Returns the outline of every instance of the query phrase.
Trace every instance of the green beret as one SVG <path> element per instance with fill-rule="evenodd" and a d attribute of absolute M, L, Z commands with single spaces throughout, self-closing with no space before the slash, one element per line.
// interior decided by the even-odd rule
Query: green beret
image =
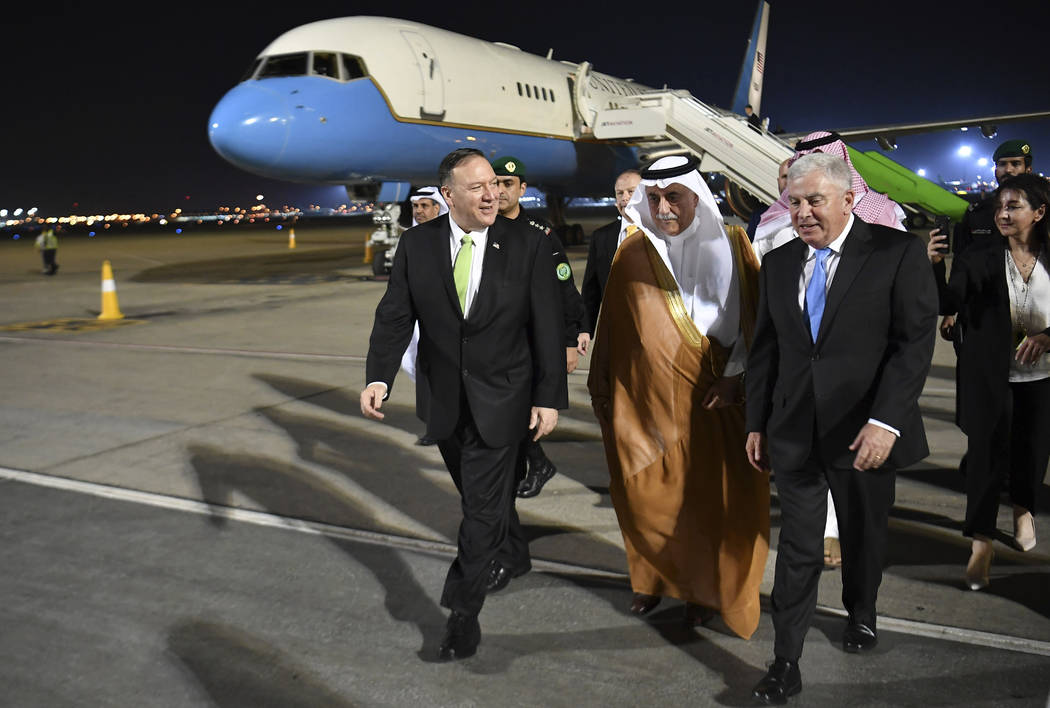
<path fill-rule="evenodd" d="M 1024 140 L 1017 139 L 1004 142 L 996 149 L 993 155 L 993 161 L 997 161 L 1002 158 L 1015 157 L 1025 157 L 1027 165 L 1031 163 L 1031 148 L 1029 143 Z"/>
<path fill-rule="evenodd" d="M 492 161 L 491 165 L 494 171 L 497 176 L 514 176 L 518 177 L 522 180 L 526 180 L 526 172 L 524 164 L 518 158 L 511 156 L 505 156 Z"/>

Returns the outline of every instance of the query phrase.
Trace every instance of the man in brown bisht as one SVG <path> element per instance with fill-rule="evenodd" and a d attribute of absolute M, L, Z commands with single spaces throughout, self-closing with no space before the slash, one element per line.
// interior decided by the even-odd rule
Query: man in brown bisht
<path fill-rule="evenodd" d="M 759 590 L 769 546 L 769 479 L 749 466 L 744 450 L 743 370 L 755 322 L 758 264 L 742 227 L 725 227 L 713 197 L 696 168 L 696 158 L 671 155 L 647 167 L 626 211 L 643 230 L 625 239 L 615 255 L 597 324 L 588 384 L 595 413 L 601 425 L 610 475 L 610 492 L 624 540 L 634 595 L 630 612 L 643 616 L 668 595 L 685 601 L 687 621 L 700 625 L 719 611 L 730 630 L 747 639 L 756 629 L 760 614 Z"/>

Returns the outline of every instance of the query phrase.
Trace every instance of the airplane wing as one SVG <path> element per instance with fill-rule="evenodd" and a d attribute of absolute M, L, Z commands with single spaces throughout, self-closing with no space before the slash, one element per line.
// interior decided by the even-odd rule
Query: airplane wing
<path fill-rule="evenodd" d="M 962 128 L 977 127 L 985 137 L 992 138 L 996 135 L 998 125 L 1002 123 L 1050 118 L 1050 111 L 1010 114 L 953 120 L 908 123 L 839 130 L 834 131 L 846 142 L 855 142 L 865 140 L 874 140 L 885 150 L 896 149 L 896 138 L 903 135 L 917 134 Z M 791 144 L 808 133 L 787 133 L 780 136 Z"/>

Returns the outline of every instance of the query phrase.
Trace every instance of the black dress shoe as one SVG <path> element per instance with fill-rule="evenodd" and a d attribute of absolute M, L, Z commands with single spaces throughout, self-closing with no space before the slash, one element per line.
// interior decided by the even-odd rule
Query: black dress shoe
<path fill-rule="evenodd" d="M 661 601 L 661 596 L 650 595 L 641 593 L 634 593 L 630 609 L 631 613 L 637 615 L 645 615 L 655 608 Z"/>
<path fill-rule="evenodd" d="M 781 705 L 786 703 L 788 698 L 801 692 L 802 686 L 800 671 L 797 662 L 789 661 L 780 657 L 776 657 L 766 674 L 755 686 L 752 692 L 752 696 L 766 704 L 773 705 Z"/>
<path fill-rule="evenodd" d="M 421 446 L 431 446 L 436 444 L 438 440 L 431 438 L 424 434 L 424 435 L 419 437 L 414 444 Z"/>
<path fill-rule="evenodd" d="M 481 637 L 480 626 L 476 615 L 468 615 L 453 611 L 448 620 L 444 637 L 439 649 L 438 658 L 443 661 L 467 658 L 475 654 Z"/>
<path fill-rule="evenodd" d="M 485 587 L 486 593 L 495 593 L 505 588 L 509 583 L 513 575 L 497 560 L 492 560 L 488 568 Z"/>
<path fill-rule="evenodd" d="M 850 622 L 844 632 L 842 640 L 844 651 L 851 653 L 857 653 L 867 651 L 872 649 L 877 645 L 878 640 L 876 631 L 863 623 L 855 622 Z"/>
<path fill-rule="evenodd" d="M 548 458 L 543 461 L 535 465 L 530 461 L 528 471 L 520 483 L 517 490 L 517 496 L 521 498 L 530 498 L 539 495 L 544 485 L 553 477 L 557 470 Z"/>

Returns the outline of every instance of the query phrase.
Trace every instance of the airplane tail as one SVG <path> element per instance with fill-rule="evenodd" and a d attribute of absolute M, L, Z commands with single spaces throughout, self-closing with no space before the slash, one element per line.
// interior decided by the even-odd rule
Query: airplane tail
<path fill-rule="evenodd" d="M 750 104 L 755 114 L 761 115 L 760 106 L 766 56 L 766 42 L 769 14 L 769 3 L 765 0 L 759 0 L 751 34 L 748 43 L 730 110 L 743 115 L 745 106 Z"/>

